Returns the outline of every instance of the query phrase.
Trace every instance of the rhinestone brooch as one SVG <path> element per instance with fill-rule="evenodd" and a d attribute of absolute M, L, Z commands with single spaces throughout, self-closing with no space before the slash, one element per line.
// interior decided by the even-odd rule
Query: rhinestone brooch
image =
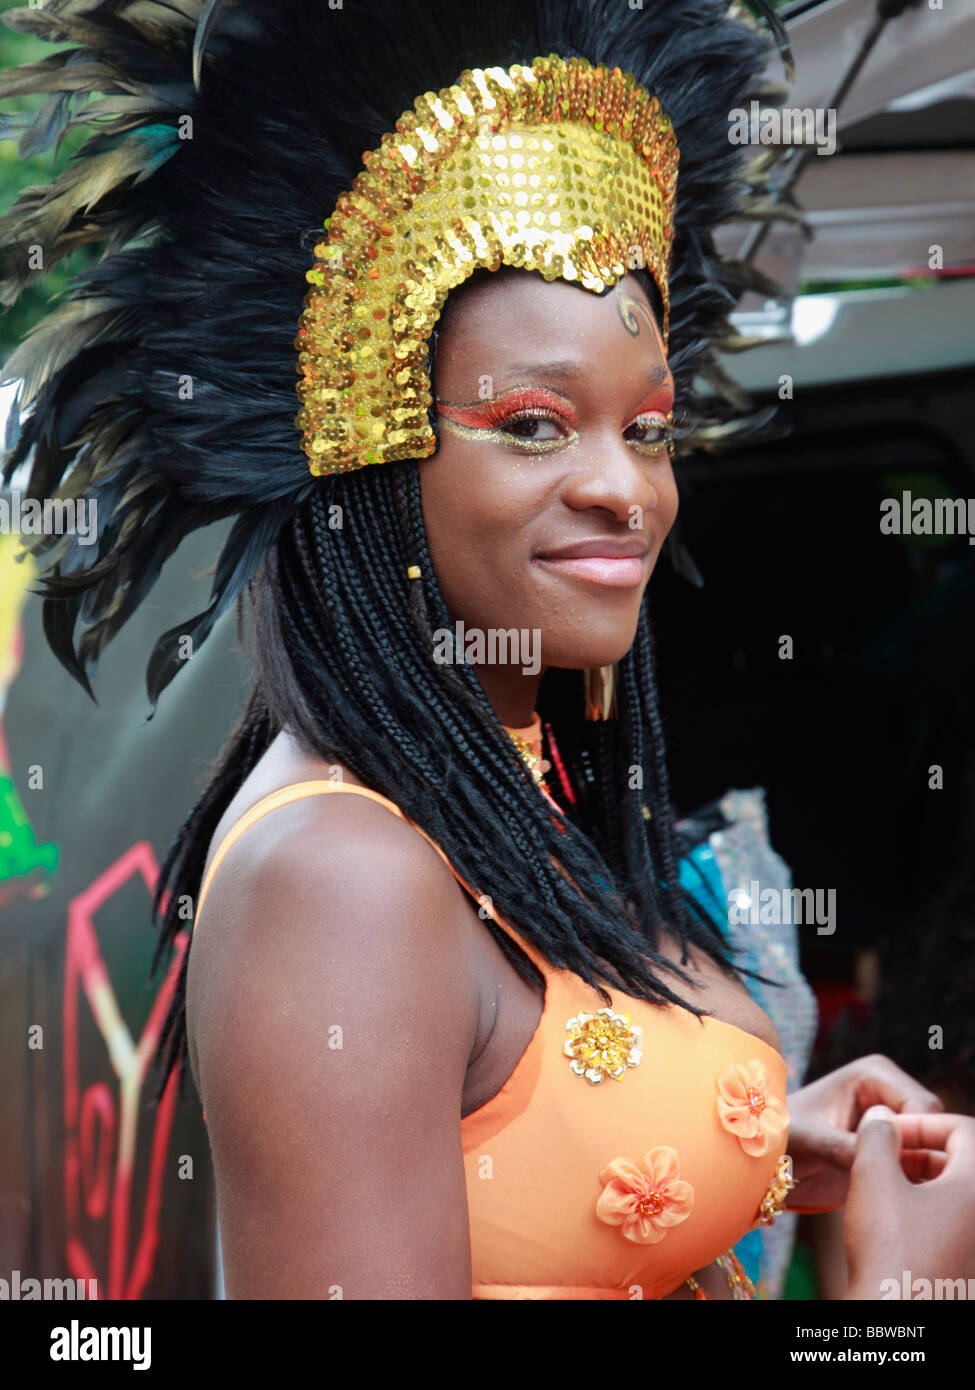
<path fill-rule="evenodd" d="M 569 1035 L 563 1047 L 564 1055 L 570 1059 L 570 1071 L 595 1085 L 600 1083 L 608 1076 L 619 1082 L 627 1068 L 637 1066 L 642 1058 L 642 1031 L 637 1025 L 631 1025 L 628 1016 L 604 1008 L 595 1013 L 581 1012 L 567 1022 L 566 1028 Z"/>

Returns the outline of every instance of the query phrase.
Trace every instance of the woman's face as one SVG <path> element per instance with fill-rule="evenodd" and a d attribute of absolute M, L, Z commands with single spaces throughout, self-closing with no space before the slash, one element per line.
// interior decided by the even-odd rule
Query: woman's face
<path fill-rule="evenodd" d="M 578 668 L 612 664 L 626 654 L 634 639 L 642 596 L 678 508 L 677 488 L 664 438 L 674 390 L 660 333 L 644 289 L 630 276 L 601 296 L 561 281 L 548 282 L 523 272 L 502 270 L 461 290 L 450 300 L 441 326 L 435 368 L 440 434 L 437 455 L 419 463 L 424 516 L 435 573 L 452 617 L 470 629 L 540 630 L 541 665 Z"/>

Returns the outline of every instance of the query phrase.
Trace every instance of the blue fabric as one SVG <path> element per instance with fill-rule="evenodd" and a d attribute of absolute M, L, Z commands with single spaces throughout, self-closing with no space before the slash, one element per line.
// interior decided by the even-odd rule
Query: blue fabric
<path fill-rule="evenodd" d="M 713 851 L 708 843 L 702 843 L 694 848 L 689 856 L 681 859 L 679 865 L 679 882 L 700 904 L 720 927 L 727 915 L 726 899 L 720 869 Z"/>

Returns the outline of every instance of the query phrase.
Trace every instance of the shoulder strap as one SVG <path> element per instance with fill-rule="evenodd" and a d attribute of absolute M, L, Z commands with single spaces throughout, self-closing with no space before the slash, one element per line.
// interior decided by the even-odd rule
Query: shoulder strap
<path fill-rule="evenodd" d="M 272 811 L 297 800 L 320 794 L 341 793 L 363 796 L 383 806 L 412 826 L 434 849 L 460 885 L 471 895 L 488 917 L 513 938 L 544 974 L 552 968 L 536 947 L 496 914 L 489 898 L 476 892 L 457 871 L 444 851 L 422 828 L 411 821 L 393 801 L 368 788 L 323 780 L 310 780 L 288 785 L 261 799 L 237 820 L 220 843 L 205 873 L 194 917 L 193 930 L 198 923 L 205 899 L 218 869 L 231 848 L 250 827 Z"/>

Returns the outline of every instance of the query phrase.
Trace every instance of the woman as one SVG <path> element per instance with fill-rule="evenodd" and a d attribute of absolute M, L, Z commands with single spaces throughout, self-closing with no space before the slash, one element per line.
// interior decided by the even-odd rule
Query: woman
<path fill-rule="evenodd" d="M 100 499 L 98 560 L 74 553 L 51 582 L 48 629 L 58 653 L 82 679 L 184 533 L 207 520 L 236 515 L 206 612 L 159 640 L 148 673 L 153 698 L 245 584 L 253 602 L 256 682 L 244 716 L 164 866 L 158 900 L 165 944 L 195 901 L 194 943 L 170 1022 L 167 1070 L 189 1055 L 213 1146 L 228 1293 L 242 1297 L 591 1298 L 752 1296 L 730 1247 L 758 1220 L 773 1220 L 789 1190 L 790 1155 L 805 1211 L 841 1205 L 850 1165 L 851 1297 L 875 1297 L 889 1257 L 961 1272 L 971 1253 L 958 1235 L 931 1240 L 929 1211 L 958 1211 L 972 1130 L 884 1059 L 866 1059 L 788 1098 L 775 1029 L 749 996 L 716 927 L 680 888 L 645 593 L 676 514 L 674 399 L 688 408 L 738 281 L 713 255 L 712 225 L 735 209 L 739 188 L 726 111 L 749 100 L 766 57 L 766 43 L 712 2 L 631 10 L 618 4 L 348 5 L 339 11 L 296 0 L 205 10 L 208 61 L 196 96 L 175 84 L 189 64 L 186 26 L 144 29 L 137 64 L 98 14 L 99 90 L 124 92 L 115 108 L 142 141 L 109 171 L 101 204 L 75 183 L 76 237 L 129 246 L 83 277 L 94 325 L 83 352 L 62 351 L 38 369 L 43 389 L 13 462 L 36 444 L 33 488 L 51 487 L 67 468 Z M 877 1192 L 906 1212 L 892 1252 L 881 1244 Z M 854 1127 L 875 1100 L 901 1109 L 902 1159 L 890 1123 Z M 297 320 L 301 442 L 293 439 L 289 342 Z M 327 216 L 308 275 L 299 232 Z M 866 1184 L 862 1157 L 887 1144 Z"/>

